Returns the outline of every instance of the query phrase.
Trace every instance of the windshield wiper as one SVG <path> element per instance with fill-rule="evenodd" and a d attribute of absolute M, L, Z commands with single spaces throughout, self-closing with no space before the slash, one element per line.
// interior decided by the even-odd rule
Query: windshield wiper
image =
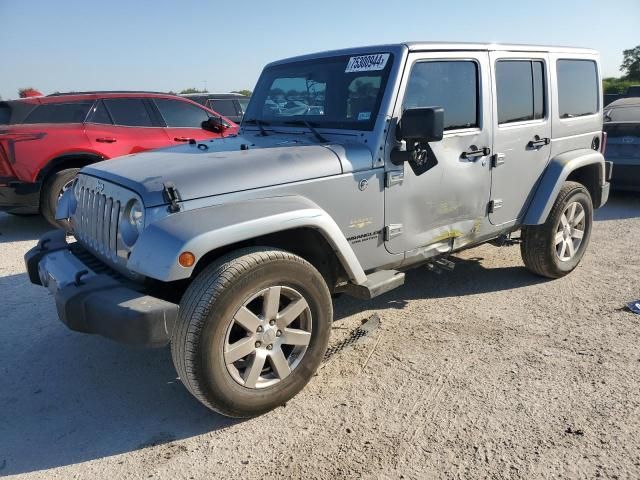
<path fill-rule="evenodd" d="M 320 143 L 328 143 L 328 140 L 319 133 L 314 127 L 311 123 L 305 120 L 300 119 L 298 120 L 292 120 L 283 122 L 284 124 L 289 125 L 301 125 L 307 127 L 308 129 Z"/>
<path fill-rule="evenodd" d="M 262 136 L 268 136 L 268 134 L 264 127 L 269 125 L 269 123 L 262 120 L 256 119 L 247 119 L 243 120 L 243 124 L 244 123 L 257 125 L 259 129 Z"/>

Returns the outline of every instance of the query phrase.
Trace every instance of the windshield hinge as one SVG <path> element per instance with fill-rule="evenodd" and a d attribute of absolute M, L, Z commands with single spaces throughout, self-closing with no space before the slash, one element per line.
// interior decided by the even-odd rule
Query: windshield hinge
<path fill-rule="evenodd" d="M 494 199 L 489 202 L 488 207 L 488 212 L 491 213 L 495 213 L 495 211 L 503 207 L 503 200 L 501 199 Z"/>
<path fill-rule="evenodd" d="M 505 162 L 505 154 L 503 153 L 495 153 L 495 154 L 491 156 L 491 166 L 492 168 L 496 168 L 499 166 L 503 165 Z"/>
<path fill-rule="evenodd" d="M 181 208 L 178 202 L 182 200 L 175 184 L 169 182 L 163 183 L 163 196 L 165 200 L 169 203 L 168 210 L 170 213 L 174 213 L 179 212 Z"/>
<path fill-rule="evenodd" d="M 401 224 L 390 224 L 384 228 L 384 241 L 388 241 L 402 234 L 403 232 L 403 225 Z"/>
<path fill-rule="evenodd" d="M 403 183 L 404 177 L 404 172 L 400 170 L 396 170 L 394 171 L 390 171 L 386 172 L 385 177 L 385 186 L 388 188 L 395 185 Z"/>

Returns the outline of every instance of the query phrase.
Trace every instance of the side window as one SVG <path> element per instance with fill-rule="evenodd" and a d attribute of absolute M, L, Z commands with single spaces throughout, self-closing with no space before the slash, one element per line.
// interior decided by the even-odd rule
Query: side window
<path fill-rule="evenodd" d="M 445 130 L 479 127 L 478 98 L 478 68 L 476 63 L 472 61 L 424 61 L 416 64 L 412 69 L 404 99 L 403 108 L 432 107 L 438 106 L 444 108 L 444 126 Z"/>
<path fill-rule="evenodd" d="M 40 105 L 29 114 L 23 122 L 27 124 L 46 123 L 80 123 L 84 122 L 91 107 L 94 102 L 74 102 L 72 103 L 57 103 Z"/>
<path fill-rule="evenodd" d="M 542 62 L 525 60 L 499 60 L 495 66 L 497 97 L 498 123 L 503 124 L 544 118 L 544 68 Z"/>
<path fill-rule="evenodd" d="M 593 114 L 598 111 L 598 99 L 599 93 L 596 64 L 595 62 L 588 60 L 557 60 L 557 67 L 558 98 L 559 108 L 559 114 L 560 118 L 569 118 Z"/>
<path fill-rule="evenodd" d="M 207 112 L 201 108 L 186 102 L 178 100 L 162 99 L 153 99 L 166 123 L 167 127 L 177 127 L 200 128 L 203 121 L 208 120 L 209 116 Z"/>
<path fill-rule="evenodd" d="M 209 101 L 210 108 L 221 115 L 226 117 L 238 115 L 234 103 L 233 99 L 213 99 Z"/>
<path fill-rule="evenodd" d="M 104 99 L 103 101 L 115 125 L 126 126 L 149 127 L 154 126 L 146 106 L 143 99 L 135 98 L 117 98 L 113 99 Z"/>
<path fill-rule="evenodd" d="M 93 107 L 91 110 L 88 120 L 89 123 L 101 124 L 105 124 L 109 125 L 113 124 L 112 120 L 103 103 L 100 99 Z"/>

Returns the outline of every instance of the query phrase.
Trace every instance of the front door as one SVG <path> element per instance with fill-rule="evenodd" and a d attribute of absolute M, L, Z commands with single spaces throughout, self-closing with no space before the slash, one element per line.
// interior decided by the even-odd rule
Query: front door
<path fill-rule="evenodd" d="M 493 129 L 494 133 L 494 155 L 493 159 L 491 200 L 489 217 L 492 224 L 500 225 L 515 221 L 523 216 L 540 178 L 549 160 L 550 151 L 551 125 L 549 118 L 548 97 L 548 59 L 545 53 L 538 54 L 511 52 L 492 52 L 490 56 L 495 69 L 493 90 L 496 94 Z"/>
<path fill-rule="evenodd" d="M 441 252 L 451 249 L 455 238 L 473 236 L 486 216 L 490 193 L 491 105 L 489 57 L 487 52 L 430 52 L 410 54 L 393 116 L 398 120 L 406 108 L 443 106 L 445 129 L 443 141 L 429 143 L 438 163 L 424 172 L 407 162 L 397 167 L 391 163 L 392 150 L 399 147 L 391 132 L 388 136 L 386 153 L 388 176 L 385 198 L 386 248 L 392 253 L 400 253 L 424 247 L 436 248 Z"/>
<path fill-rule="evenodd" d="M 209 131 L 202 128 L 202 123 L 208 120 L 210 116 L 207 110 L 200 106 L 193 103 L 175 99 L 155 98 L 153 101 L 164 121 L 166 125 L 165 132 L 171 144 L 176 144 L 187 143 L 191 140 L 199 141 L 215 138 L 219 138 L 221 134 Z"/>

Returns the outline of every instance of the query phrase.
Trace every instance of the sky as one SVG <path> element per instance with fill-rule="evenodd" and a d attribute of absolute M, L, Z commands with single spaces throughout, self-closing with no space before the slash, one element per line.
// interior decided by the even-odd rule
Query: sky
<path fill-rule="evenodd" d="M 57 91 L 106 90 L 122 89 L 136 90 L 177 91 L 192 87 L 218 92 L 253 88 L 264 65 L 271 61 L 295 55 L 345 47 L 416 40 L 503 42 L 591 47 L 600 51 L 604 76 L 618 76 L 623 50 L 639 45 L 640 0 L 618 0 L 610 4 L 602 0 L 538 0 L 534 2 L 475 0 L 440 1 L 420 0 L 351 1 L 347 0 L 295 1 L 285 0 L 225 1 L 184 0 L 180 1 L 112 0 L 0 0 L 0 96 L 5 99 L 15 98 L 20 87 L 34 87 L 46 94 Z"/>

